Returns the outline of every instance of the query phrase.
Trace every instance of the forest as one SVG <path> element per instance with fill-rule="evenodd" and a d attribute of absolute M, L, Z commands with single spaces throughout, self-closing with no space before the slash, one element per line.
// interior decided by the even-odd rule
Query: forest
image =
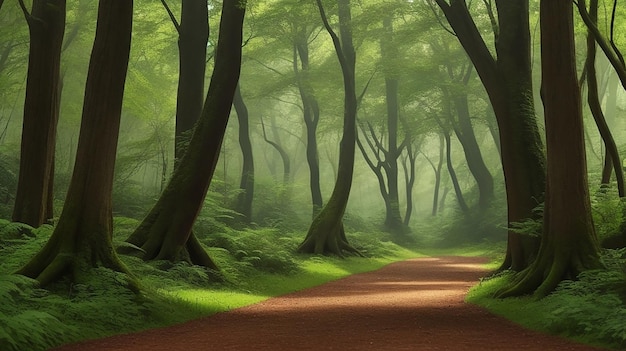
<path fill-rule="evenodd" d="M 609 349 L 626 349 L 626 191 L 624 178 L 626 143 L 626 7 L 614 0 L 205 0 L 0 0 L 0 350 L 42 350 L 68 343 L 177 324 L 416 257 L 479 256 L 488 259 L 484 275 L 469 292 L 466 300 L 527 327 Z"/>

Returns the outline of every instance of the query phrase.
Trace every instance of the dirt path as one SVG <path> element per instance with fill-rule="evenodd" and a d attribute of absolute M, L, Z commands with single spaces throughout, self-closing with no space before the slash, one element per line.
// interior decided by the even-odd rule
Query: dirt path
<path fill-rule="evenodd" d="M 481 258 L 440 257 L 416 259 L 395 263 L 376 271 L 355 275 L 317 287 L 270 299 L 264 302 L 175 326 L 65 346 L 57 350 L 87 350 L 91 351 L 116 350 L 150 351 L 241 350 L 540 350 L 595 350 L 590 347 L 526 330 L 475 306 L 463 303 L 465 293 L 484 272 L 480 266 Z"/>

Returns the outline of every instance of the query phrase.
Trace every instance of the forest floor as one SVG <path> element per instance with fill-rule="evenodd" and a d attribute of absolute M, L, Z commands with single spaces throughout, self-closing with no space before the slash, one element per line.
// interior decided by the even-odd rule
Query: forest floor
<path fill-rule="evenodd" d="M 525 329 L 503 318 L 496 316 L 477 306 L 464 303 L 465 293 L 486 273 L 482 265 L 486 261 L 480 258 L 455 256 L 412 259 L 391 264 L 375 271 L 354 275 L 312 288 L 269 299 L 260 303 L 173 326 L 68 345 L 54 349 L 58 351 L 87 350 L 93 351 L 116 350 L 142 351 L 147 350 L 187 351 L 204 350 L 292 350 L 600 350 L 594 347 L 579 344 L 560 338 Z"/>

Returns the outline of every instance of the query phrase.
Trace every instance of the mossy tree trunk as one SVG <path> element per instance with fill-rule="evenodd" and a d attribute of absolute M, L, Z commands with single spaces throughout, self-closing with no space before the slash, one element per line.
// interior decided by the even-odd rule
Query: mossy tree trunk
<path fill-rule="evenodd" d="M 52 217 L 52 196 L 54 160 L 57 127 L 60 105 L 60 61 L 65 28 L 66 0 L 33 0 L 31 13 L 24 7 L 24 3 L 20 2 L 29 28 L 30 42 L 28 68 L 23 120 L 20 159 L 20 169 L 12 220 L 37 227 Z"/>
<path fill-rule="evenodd" d="M 533 98 L 528 1 L 496 0 L 498 23 L 494 23 L 497 60 L 490 52 L 472 18 L 464 0 L 435 0 L 442 10 L 472 62 L 487 92 L 495 114 L 498 127 L 507 200 L 508 223 L 519 222 L 529 218 L 537 218 L 534 208 L 543 201 L 543 194 L 545 190 L 545 158 L 543 145 L 536 120 Z M 539 245 L 539 239 L 509 231 L 508 235 L 507 254 L 500 269 L 522 270 L 530 264 L 536 255 Z"/>
<path fill-rule="evenodd" d="M 254 190 L 254 166 L 253 153 L 249 130 L 249 113 L 240 91 L 240 87 L 238 84 L 234 97 L 234 104 L 239 124 L 239 142 L 242 153 L 242 171 L 240 183 L 240 192 L 237 197 L 235 207 L 235 211 L 242 215 L 241 220 L 245 223 L 250 223 L 252 220 L 252 209 Z"/>
<path fill-rule="evenodd" d="M 517 280 L 509 287 L 498 293 L 502 297 L 532 293 L 539 297 L 543 297 L 554 290 L 563 279 L 573 279 L 584 270 L 602 267 L 599 259 L 598 246 L 591 215 L 591 208 L 588 189 L 581 98 L 577 79 L 574 37 L 573 10 L 571 0 L 542 0 L 540 6 L 542 81 L 542 92 L 546 126 L 547 166 L 547 181 L 543 233 L 540 249 L 537 257 L 530 267 L 520 273 Z"/>
<path fill-rule="evenodd" d="M 37 279 L 43 286 L 67 274 L 71 275 L 74 280 L 80 280 L 80 275 L 86 267 L 103 266 L 117 271 L 126 272 L 112 247 L 112 205 L 111 200 L 116 152 L 120 121 L 123 95 L 129 55 L 131 38 L 133 1 L 101 0 L 99 4 L 97 27 L 89 67 L 85 92 L 81 128 L 74 170 L 63 210 L 58 223 L 51 237 L 42 250 L 17 273 Z"/>
<path fill-rule="evenodd" d="M 351 20 L 350 0 L 338 0 L 340 34 L 341 38 L 335 34 L 329 24 L 321 2 L 317 0 L 317 4 L 325 27 L 332 39 L 342 69 L 344 84 L 344 120 L 343 133 L 340 146 L 338 173 L 333 191 L 329 200 L 313 220 L 305 239 L 298 249 L 299 253 L 332 254 L 342 256 L 344 251 L 358 253 L 347 241 L 343 225 L 343 218 L 351 189 L 356 146 L 356 124 L 357 102 L 355 83 L 355 51 L 352 43 Z"/>
<path fill-rule="evenodd" d="M 227 125 L 240 72 L 241 58 L 242 29 L 245 10 L 245 1 L 226 1 L 223 5 L 219 35 L 215 58 L 215 65 L 203 110 L 190 141 L 188 148 L 175 170 L 165 189 L 156 203 L 137 229 L 131 234 L 127 241 L 142 248 L 144 252 L 142 256 L 145 260 L 160 259 L 176 261 L 183 259 L 192 263 L 216 269 L 215 264 L 191 232 L 192 227 L 201 209 L 217 164 L 225 131 Z"/>

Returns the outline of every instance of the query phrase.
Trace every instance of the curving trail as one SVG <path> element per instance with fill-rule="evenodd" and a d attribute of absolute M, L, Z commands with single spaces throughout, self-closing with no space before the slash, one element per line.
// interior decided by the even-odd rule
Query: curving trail
<path fill-rule="evenodd" d="M 392 264 L 376 271 L 354 275 L 316 287 L 267 300 L 257 304 L 170 327 L 64 346 L 54 350 L 61 351 L 88 350 L 93 351 L 116 350 L 142 351 L 244 350 L 487 350 L 600 350 L 593 347 L 577 344 L 560 338 L 526 330 L 502 318 L 495 316 L 480 308 L 463 302 L 465 293 L 486 272 L 480 267 L 484 259 L 463 257 L 437 257 L 413 259 Z"/>

